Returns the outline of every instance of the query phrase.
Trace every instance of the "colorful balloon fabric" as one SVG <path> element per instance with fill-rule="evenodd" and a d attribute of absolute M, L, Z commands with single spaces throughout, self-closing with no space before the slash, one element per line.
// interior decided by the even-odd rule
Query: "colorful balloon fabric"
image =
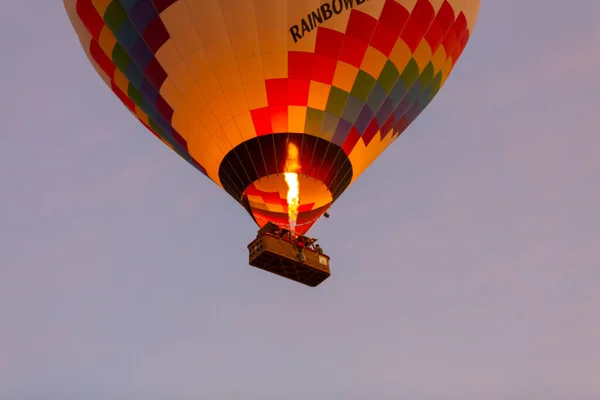
<path fill-rule="evenodd" d="M 159 139 L 227 192 L 246 209 L 260 227 L 269 221 L 285 228 L 294 223 L 297 232 L 304 234 L 359 175 L 392 143 L 427 106 L 445 82 L 468 41 L 475 24 L 481 1 L 477 0 L 77 0 L 64 0 L 65 7 L 86 53 L 97 72 L 128 109 Z M 299 188 L 294 201 L 291 184 Z"/>

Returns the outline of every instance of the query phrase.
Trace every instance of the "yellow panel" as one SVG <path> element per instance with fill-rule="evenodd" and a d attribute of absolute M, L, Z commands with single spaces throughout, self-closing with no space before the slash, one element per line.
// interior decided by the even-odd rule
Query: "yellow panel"
<path fill-rule="evenodd" d="M 393 135 L 389 134 L 382 140 L 380 140 L 380 132 L 378 132 L 366 148 L 362 139 L 359 139 L 349 157 L 352 164 L 353 174 L 352 182 L 354 182 L 369 166 L 393 141 Z"/>
<path fill-rule="evenodd" d="M 261 27 L 263 29 L 273 29 L 277 27 L 285 26 L 287 32 L 287 20 L 288 0 L 279 0 L 275 1 L 271 0 L 254 0 L 253 2 L 255 11 L 256 23 L 257 27 Z M 300 0 L 299 3 L 304 2 Z"/>
<path fill-rule="evenodd" d="M 135 107 L 135 114 L 138 118 L 141 121 L 147 124 L 149 123 L 148 118 L 148 117 L 141 108 L 139 108 L 136 104 Z"/>
<path fill-rule="evenodd" d="M 198 121 L 201 124 L 209 131 L 207 132 L 214 133 L 220 131 L 220 126 L 209 105 L 199 110 L 195 110 Z"/>
<path fill-rule="evenodd" d="M 245 30 L 230 34 L 230 40 L 235 57 L 238 62 L 242 60 L 254 58 L 260 56 L 260 48 L 258 32 L 257 30 Z"/>
<path fill-rule="evenodd" d="M 224 154 L 227 154 L 230 150 L 234 148 L 233 142 L 232 144 L 229 140 L 229 139 L 223 129 L 224 128 L 218 128 L 220 129 L 216 132 L 212 132 L 212 137 L 217 145 L 221 149 Z"/>
<path fill-rule="evenodd" d="M 443 85 L 448 77 L 453 68 L 453 61 L 451 57 L 448 57 L 448 58 L 442 68 L 442 82 L 441 84 Z"/>
<path fill-rule="evenodd" d="M 111 58 L 114 48 L 117 42 L 113 34 L 107 26 L 105 25 L 102 29 L 100 34 L 98 43 L 101 48 L 106 55 Z"/>
<path fill-rule="evenodd" d="M 179 0 L 186 3 L 195 25 L 197 33 L 200 38 L 202 43 L 206 44 L 212 42 L 217 39 L 221 39 L 227 36 L 227 30 L 220 3 L 218 0 L 204 0 L 200 1 L 196 0 Z"/>
<path fill-rule="evenodd" d="M 411 13 L 417 2 L 417 0 L 395 0 L 396 2 L 400 4 Z"/>
<path fill-rule="evenodd" d="M 445 64 L 447 56 L 445 50 L 443 46 L 439 46 L 432 58 L 432 62 L 434 66 L 434 70 L 436 73 L 440 71 L 443 67 Z"/>
<path fill-rule="evenodd" d="M 227 101 L 229 108 L 231 111 L 231 115 L 236 116 L 243 114 L 249 110 L 248 102 L 246 97 L 246 93 L 243 87 L 236 88 L 225 93 L 225 97 Z"/>
<path fill-rule="evenodd" d="M 208 60 L 203 52 L 197 51 L 190 57 L 190 61 L 188 63 L 189 68 L 203 94 L 204 98 L 208 101 L 214 100 L 222 95 L 221 89 L 211 66 Z"/>
<path fill-rule="evenodd" d="M 176 45 L 176 42 L 172 39 L 168 39 L 163 45 L 156 53 L 155 56 L 158 61 L 163 68 L 169 76 L 176 72 L 178 68 L 182 63 L 182 58 Z"/>
<path fill-rule="evenodd" d="M 262 61 L 263 59 L 263 64 L 264 78 L 267 79 L 286 78 L 288 75 L 288 53 L 284 51 L 282 52 L 263 54 Z"/>
<path fill-rule="evenodd" d="M 225 1 L 221 0 L 221 7 L 226 27 L 229 33 L 253 29 L 256 29 L 254 6 L 251 1 L 245 0 L 227 0 Z"/>
<path fill-rule="evenodd" d="M 204 109 L 208 104 L 206 100 L 203 96 L 198 86 L 199 85 L 192 84 L 187 86 L 183 96 L 186 102 L 197 117 L 198 117 L 202 109 Z"/>
<path fill-rule="evenodd" d="M 290 133 L 304 133 L 306 118 L 307 107 L 301 106 L 288 106 L 288 128 Z"/>
<path fill-rule="evenodd" d="M 109 4 L 110 4 L 112 0 L 92 0 L 92 3 L 100 16 L 103 17 Z"/>
<path fill-rule="evenodd" d="M 246 85 L 256 84 L 258 82 L 262 82 L 264 87 L 264 76 L 262 66 L 262 60 L 259 56 L 248 59 L 242 60 L 239 63 L 240 73 L 243 84 Z"/>
<path fill-rule="evenodd" d="M 287 45 L 286 36 L 281 34 L 282 29 L 258 29 L 261 52 L 263 55 L 271 53 L 276 53 L 285 52 L 287 49 Z M 284 30 L 287 32 L 287 29 Z"/>
<path fill-rule="evenodd" d="M 361 65 L 361 69 L 369 74 L 374 77 L 378 77 L 388 59 L 385 55 L 378 50 L 368 45 L 366 53 Z"/>
<path fill-rule="evenodd" d="M 320 110 L 325 110 L 331 86 L 321 83 L 322 82 L 311 81 L 308 102 L 308 106 Z"/>
<path fill-rule="evenodd" d="M 414 53 L 413 56 L 418 66 L 420 71 L 423 71 L 432 58 L 432 52 L 430 46 L 426 40 L 421 40 L 421 41 Z"/>
<path fill-rule="evenodd" d="M 113 79 L 118 88 L 126 94 L 128 93 L 129 82 L 125 75 L 117 69 L 116 68 Z"/>
<path fill-rule="evenodd" d="M 472 31 L 475 25 L 480 6 L 480 0 L 448 0 L 452 7 L 455 11 L 455 15 L 458 16 L 462 12 L 464 13 L 466 18 L 469 31 Z"/>
<path fill-rule="evenodd" d="M 245 85 L 244 86 L 250 110 L 266 107 L 268 105 L 266 89 L 265 82 L 261 80 L 261 81 Z"/>
<path fill-rule="evenodd" d="M 353 86 L 359 69 L 356 67 L 340 60 L 337 65 L 333 81 L 333 86 L 337 87 L 348 92 L 351 92 Z"/>
<path fill-rule="evenodd" d="M 190 54 L 203 48 L 202 43 L 199 37 L 185 1 L 181 0 L 176 2 L 164 11 L 160 15 L 162 21 L 169 33 L 170 37 L 175 43 L 182 56 Z"/>
<path fill-rule="evenodd" d="M 235 120 L 238 126 L 238 128 L 244 140 L 248 140 L 252 138 L 256 137 L 256 133 L 253 121 L 250 113 L 247 112 L 243 114 L 236 117 Z"/>
<path fill-rule="evenodd" d="M 236 147 L 238 145 L 243 142 L 243 138 L 234 119 L 231 120 L 223 124 L 223 131 L 228 141 L 232 148 Z"/>
<path fill-rule="evenodd" d="M 235 60 L 228 64 L 222 66 L 216 69 L 217 75 L 219 82 L 222 91 L 230 91 L 242 86 L 242 81 L 240 75 L 238 71 L 238 65 Z"/>
<path fill-rule="evenodd" d="M 172 118 L 171 124 L 173 128 L 182 135 L 185 139 L 189 141 L 190 137 L 193 133 L 192 127 L 195 124 L 196 118 L 193 112 L 186 103 L 182 103 L 178 109 L 174 111 Z"/>
<path fill-rule="evenodd" d="M 222 125 L 226 123 L 232 119 L 232 116 L 226 99 L 223 95 L 217 99 L 211 102 L 210 103 L 210 107 L 215 117 L 220 125 Z"/>
<path fill-rule="evenodd" d="M 169 76 L 163 83 L 160 89 L 160 94 L 173 110 L 177 109 L 179 102 L 181 101 L 182 95 L 172 79 Z"/>
<path fill-rule="evenodd" d="M 429 0 L 430 3 L 433 7 L 436 13 L 437 13 L 445 1 L 448 1 L 446 0 Z"/>
<path fill-rule="evenodd" d="M 205 51 L 207 59 L 215 70 L 217 70 L 234 62 L 235 62 L 235 58 L 228 35 L 217 39 L 212 40 L 211 42 L 205 43 Z"/>
<path fill-rule="evenodd" d="M 391 53 L 389 58 L 394 64 L 399 71 L 403 71 L 408 63 L 411 57 L 412 57 L 412 53 L 410 49 L 403 40 L 399 39 L 396 43 Z"/>
<path fill-rule="evenodd" d="M 188 141 L 188 151 L 191 156 L 195 159 L 204 167 L 206 171 L 208 176 L 217 184 L 222 187 L 218 174 L 219 164 L 214 157 L 210 156 L 205 150 L 205 148 L 194 139 Z"/>

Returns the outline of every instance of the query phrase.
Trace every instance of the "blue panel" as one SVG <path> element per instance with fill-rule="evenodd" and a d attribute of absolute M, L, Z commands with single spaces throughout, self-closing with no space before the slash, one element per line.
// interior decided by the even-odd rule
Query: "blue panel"
<path fill-rule="evenodd" d="M 154 106 L 156 105 L 157 100 L 159 96 L 159 94 L 149 81 L 147 79 L 143 79 L 142 86 L 141 84 L 140 90 L 148 101 Z"/>
<path fill-rule="evenodd" d="M 130 57 L 134 46 L 139 37 L 138 32 L 129 20 L 125 20 L 121 25 L 118 30 L 115 36 L 117 40 L 121 45 Z"/>
<path fill-rule="evenodd" d="M 361 111 L 357 120 L 354 125 L 357 130 L 361 136 L 362 136 L 365 131 L 369 125 L 373 118 L 373 113 L 368 105 L 365 105 Z"/>
<path fill-rule="evenodd" d="M 387 95 L 382 85 L 378 82 L 376 82 L 367 100 L 366 105 L 367 103 L 372 110 L 378 110 L 384 101 Z"/>
<path fill-rule="evenodd" d="M 147 46 L 145 42 L 140 38 L 138 38 L 130 54 L 131 59 L 136 63 L 141 70 L 145 70 L 150 62 L 154 57 L 150 50 Z"/>
<path fill-rule="evenodd" d="M 384 125 L 384 124 L 387 120 L 392 114 L 393 111 L 391 99 L 387 98 L 386 98 L 383 103 L 383 104 L 380 108 L 376 114 L 376 119 L 380 127 Z"/>
<path fill-rule="evenodd" d="M 144 79 L 144 75 L 134 62 L 130 62 L 127 67 L 126 72 L 125 70 L 124 74 L 130 82 L 135 87 L 139 89 L 141 86 L 142 82 Z"/>
<path fill-rule="evenodd" d="M 348 97 L 344 110 L 342 114 L 342 118 L 353 123 L 356 121 L 361 110 L 363 108 L 364 102 L 353 95 L 351 93 Z"/>
<path fill-rule="evenodd" d="M 131 9 L 135 6 L 138 1 L 139 0 L 120 0 L 120 3 L 124 10 L 128 13 L 129 13 Z"/>
<path fill-rule="evenodd" d="M 341 147 L 342 147 L 352 127 L 352 123 L 341 118 L 337 127 L 331 142 Z"/>
<path fill-rule="evenodd" d="M 133 24 L 137 29 L 139 33 L 143 33 L 147 27 L 151 22 L 159 17 L 153 4 L 151 0 L 138 0 L 135 5 L 128 14 Z"/>

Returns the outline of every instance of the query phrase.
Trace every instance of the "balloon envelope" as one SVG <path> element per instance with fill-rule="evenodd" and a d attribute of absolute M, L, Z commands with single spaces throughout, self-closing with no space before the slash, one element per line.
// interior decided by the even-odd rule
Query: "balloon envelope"
<path fill-rule="evenodd" d="M 299 191 L 296 230 L 304 234 L 344 191 L 407 127 L 427 106 L 445 82 L 468 41 L 479 10 L 480 0 L 81 0 L 64 0 L 65 6 L 85 52 L 99 75 L 132 113 L 155 135 L 183 158 L 222 188 L 247 209 L 260 227 L 269 221 L 288 227 L 290 184 L 286 172 L 295 172 Z"/>

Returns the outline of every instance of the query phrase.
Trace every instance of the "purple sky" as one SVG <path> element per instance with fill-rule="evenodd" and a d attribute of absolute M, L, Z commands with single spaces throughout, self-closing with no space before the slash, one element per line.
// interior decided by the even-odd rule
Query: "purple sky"
<path fill-rule="evenodd" d="M 8 1 L 0 15 L 0 185 L 0 399 L 88 400 L 137 399 L 298 400 L 302 399 L 531 400 L 599 400 L 600 391 L 600 1 L 510 0 L 484 2 L 471 42 L 440 95 L 399 140 L 333 205 L 330 219 L 319 222 L 313 231 L 332 258 L 332 277 L 316 290 L 249 267 L 245 245 L 254 237 L 256 226 L 235 202 L 144 130 L 104 85 L 86 60 L 59 0 Z"/>

